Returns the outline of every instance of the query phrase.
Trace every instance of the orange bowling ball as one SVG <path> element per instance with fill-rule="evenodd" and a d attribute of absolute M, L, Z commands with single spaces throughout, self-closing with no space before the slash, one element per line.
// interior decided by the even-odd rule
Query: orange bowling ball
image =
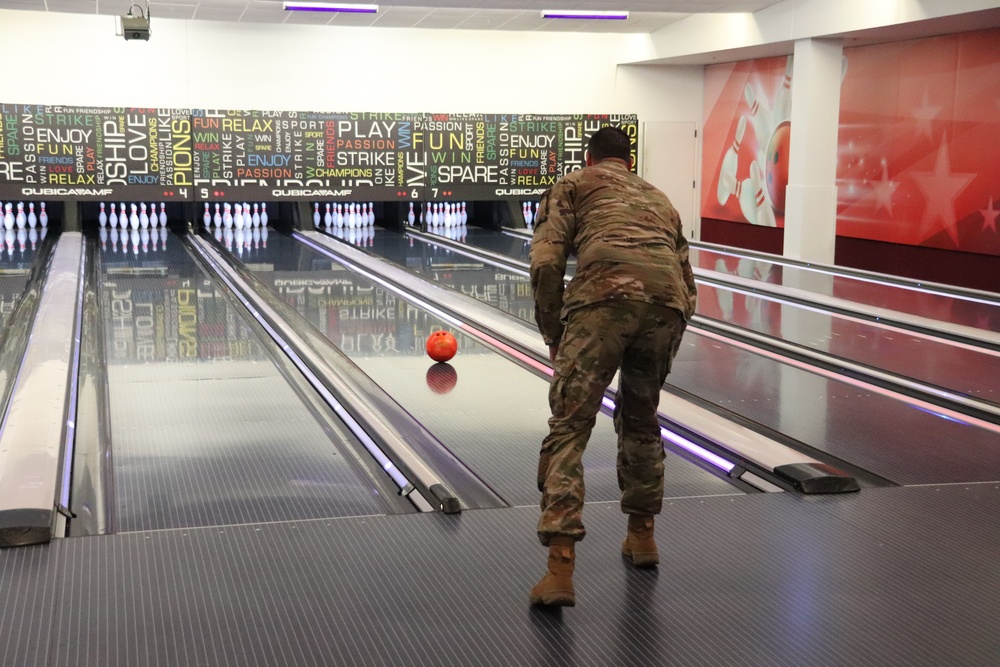
<path fill-rule="evenodd" d="M 790 134 L 790 122 L 784 120 L 774 131 L 767 147 L 765 172 L 767 192 L 775 212 L 783 214 L 785 206 L 786 188 L 788 181 Z"/>
<path fill-rule="evenodd" d="M 426 350 L 431 359 L 438 362 L 446 362 L 453 358 L 457 351 L 457 341 L 453 335 L 449 332 L 440 330 L 431 333 L 426 342 Z"/>

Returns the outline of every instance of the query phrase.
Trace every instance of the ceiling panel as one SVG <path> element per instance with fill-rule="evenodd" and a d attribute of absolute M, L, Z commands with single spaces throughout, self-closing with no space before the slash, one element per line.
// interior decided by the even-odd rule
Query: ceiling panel
<path fill-rule="evenodd" d="M 695 12 L 751 12 L 776 4 L 781 0 L 392 0 L 380 4 L 380 13 L 375 15 L 317 12 L 288 12 L 283 10 L 281 0 L 150 0 L 149 7 L 153 22 L 159 17 L 166 18 L 261 23 L 434 29 L 550 31 L 557 32 L 653 32 Z M 0 0 L 0 9 L 102 14 L 119 16 L 126 14 L 133 0 Z M 572 20 L 547 20 L 540 17 L 540 10 L 544 9 L 582 9 L 627 10 L 632 15 L 624 21 Z"/>

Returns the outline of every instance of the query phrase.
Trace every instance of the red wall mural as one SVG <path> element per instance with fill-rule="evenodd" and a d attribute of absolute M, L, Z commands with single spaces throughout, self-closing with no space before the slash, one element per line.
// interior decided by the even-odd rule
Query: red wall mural
<path fill-rule="evenodd" d="M 918 40 L 845 49 L 838 144 L 838 235 L 879 241 L 995 255 L 1000 255 L 1000 53 L 1000 30 L 994 29 Z M 790 87 L 794 79 L 792 58 L 772 58 L 706 67 L 702 215 L 707 218 L 782 227 L 790 123 Z"/>

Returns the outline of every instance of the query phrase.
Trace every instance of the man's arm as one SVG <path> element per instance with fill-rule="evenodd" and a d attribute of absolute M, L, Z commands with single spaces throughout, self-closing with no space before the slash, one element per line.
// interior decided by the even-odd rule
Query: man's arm
<path fill-rule="evenodd" d="M 690 320 L 696 310 L 697 296 L 697 290 L 693 271 L 689 259 L 689 246 L 687 240 L 679 230 L 676 241 L 676 252 L 682 271 L 683 277 L 687 290 L 687 304 L 684 315 L 686 320 Z"/>
<path fill-rule="evenodd" d="M 566 263 L 572 247 L 576 224 L 573 203 L 573 188 L 561 180 L 543 195 L 538 210 L 530 253 L 530 275 L 535 304 L 535 319 L 545 343 L 551 347 L 557 346 L 563 331 L 561 317 Z"/>

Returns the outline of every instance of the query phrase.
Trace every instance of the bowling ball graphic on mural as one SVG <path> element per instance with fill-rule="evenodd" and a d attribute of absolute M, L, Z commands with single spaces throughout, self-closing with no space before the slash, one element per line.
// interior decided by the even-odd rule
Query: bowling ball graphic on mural
<path fill-rule="evenodd" d="M 784 213 L 786 189 L 788 178 L 789 152 L 790 122 L 784 121 L 777 126 L 771 136 L 765 155 L 765 179 L 768 195 L 773 209 L 778 213 Z"/>
<path fill-rule="evenodd" d="M 441 362 L 446 362 L 453 358 L 457 351 L 457 340 L 450 332 L 439 330 L 430 334 L 426 343 L 426 350 L 428 354 L 434 361 Z"/>

